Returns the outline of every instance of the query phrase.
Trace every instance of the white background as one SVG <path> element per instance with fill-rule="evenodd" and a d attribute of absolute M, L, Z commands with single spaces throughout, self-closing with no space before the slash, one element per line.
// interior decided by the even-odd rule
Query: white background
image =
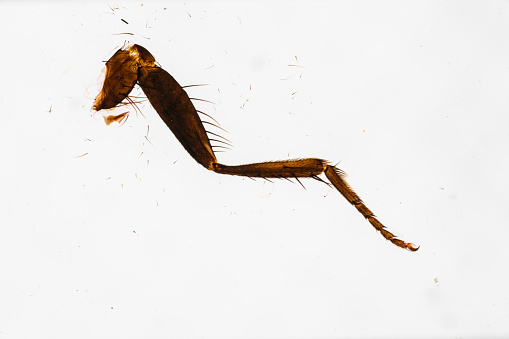
<path fill-rule="evenodd" d="M 508 235 L 509 55 L 509 5 L 508 1 L 260 2 L 78 2 L 0 2 L 2 81 L 0 85 L 0 338 L 187 338 L 492 337 L 509 335 Z M 313 180 L 302 180 L 306 188 L 284 181 L 269 182 L 217 175 L 200 167 L 185 151 L 145 100 L 138 105 L 144 116 L 132 109 L 126 124 L 106 126 L 100 116 L 91 116 L 90 108 L 97 93 L 97 79 L 106 60 L 127 41 L 141 44 L 183 85 L 210 84 L 187 89 L 190 96 L 210 100 L 195 104 L 221 123 L 235 147 L 226 153 L 218 153 L 219 162 L 232 164 L 310 156 L 328 159 L 349 174 L 349 182 L 390 230 L 422 247 L 417 253 L 406 252 L 385 241 L 340 194 Z"/>

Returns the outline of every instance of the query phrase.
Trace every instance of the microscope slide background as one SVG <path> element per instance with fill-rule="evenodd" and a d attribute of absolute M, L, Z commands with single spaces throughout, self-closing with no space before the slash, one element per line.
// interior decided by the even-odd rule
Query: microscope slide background
<path fill-rule="evenodd" d="M 54 2 L 4 1 L 0 3 L 0 26 L 3 31 L 0 142 L 0 338 L 242 338 L 507 337 L 509 333 L 509 222 L 507 218 L 509 181 L 509 1 L 337 1 L 276 1 Z M 349 174 L 348 181 L 390 231 L 422 247 L 414 254 L 386 242 L 338 192 L 315 180 L 302 179 L 305 190 L 296 182 L 225 176 L 206 171 L 188 155 L 137 88 L 132 94 L 139 111 L 129 105 L 118 108 L 115 114 L 130 112 L 124 124 L 105 125 L 101 113 L 91 112 L 104 62 L 127 42 L 141 44 L 183 86 L 207 84 L 186 89 L 191 97 L 209 101 L 195 101 L 196 107 L 216 119 L 229 134 L 207 124 L 208 129 L 229 139 L 235 147 L 217 155 L 218 161 L 228 165 L 304 157 L 323 157 Z"/>

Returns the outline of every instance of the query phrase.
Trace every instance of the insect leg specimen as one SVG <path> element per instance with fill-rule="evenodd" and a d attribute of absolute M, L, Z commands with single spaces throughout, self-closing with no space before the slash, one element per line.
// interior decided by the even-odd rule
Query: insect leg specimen
<path fill-rule="evenodd" d="M 415 252 L 419 247 L 399 239 L 384 226 L 366 206 L 345 180 L 345 174 L 339 169 L 322 159 L 312 158 L 265 162 L 233 166 L 225 165 L 218 163 L 206 131 L 196 109 L 185 91 L 171 75 L 155 63 L 155 59 L 148 50 L 138 45 L 133 45 L 119 50 L 106 62 L 106 74 L 103 88 L 95 100 L 93 110 L 113 108 L 127 98 L 135 84 L 139 85 L 156 111 L 191 156 L 200 164 L 207 169 L 217 173 L 249 177 L 268 178 L 312 178 L 323 181 L 318 175 L 323 173 L 330 182 L 371 224 L 378 231 L 388 240 L 400 247 Z"/>

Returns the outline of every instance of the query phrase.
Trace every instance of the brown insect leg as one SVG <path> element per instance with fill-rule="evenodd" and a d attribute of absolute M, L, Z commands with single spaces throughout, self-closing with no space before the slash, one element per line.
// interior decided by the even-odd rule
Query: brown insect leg
<path fill-rule="evenodd" d="M 198 115 L 197 111 L 186 92 L 168 72 L 156 65 L 154 57 L 144 48 L 138 45 L 134 45 L 117 51 L 106 64 L 106 75 L 103 88 L 94 103 L 94 110 L 114 107 L 126 98 L 136 83 L 140 85 L 153 107 L 191 156 L 204 167 L 217 173 L 248 177 L 269 178 L 282 178 L 289 179 L 294 178 L 300 183 L 298 178 L 307 177 L 324 181 L 317 176 L 324 172 L 331 184 L 388 240 L 400 247 L 415 252 L 419 247 L 411 243 L 407 243 L 397 238 L 390 232 L 384 226 L 366 206 L 344 179 L 345 175 L 342 171 L 321 159 L 312 158 L 256 163 L 233 166 L 224 165 L 218 163 L 203 123 L 213 124 L 209 122 L 202 122 Z M 108 118 L 113 119 L 123 119 L 121 116 Z M 217 145 L 214 147 L 226 147 Z"/>

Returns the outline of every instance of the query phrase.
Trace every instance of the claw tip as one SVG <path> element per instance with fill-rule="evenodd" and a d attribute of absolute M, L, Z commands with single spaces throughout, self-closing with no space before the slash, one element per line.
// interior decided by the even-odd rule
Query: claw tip
<path fill-rule="evenodd" d="M 408 243 L 406 246 L 406 249 L 410 251 L 417 251 L 420 247 L 421 246 L 416 246 L 418 245 L 412 243 Z"/>

